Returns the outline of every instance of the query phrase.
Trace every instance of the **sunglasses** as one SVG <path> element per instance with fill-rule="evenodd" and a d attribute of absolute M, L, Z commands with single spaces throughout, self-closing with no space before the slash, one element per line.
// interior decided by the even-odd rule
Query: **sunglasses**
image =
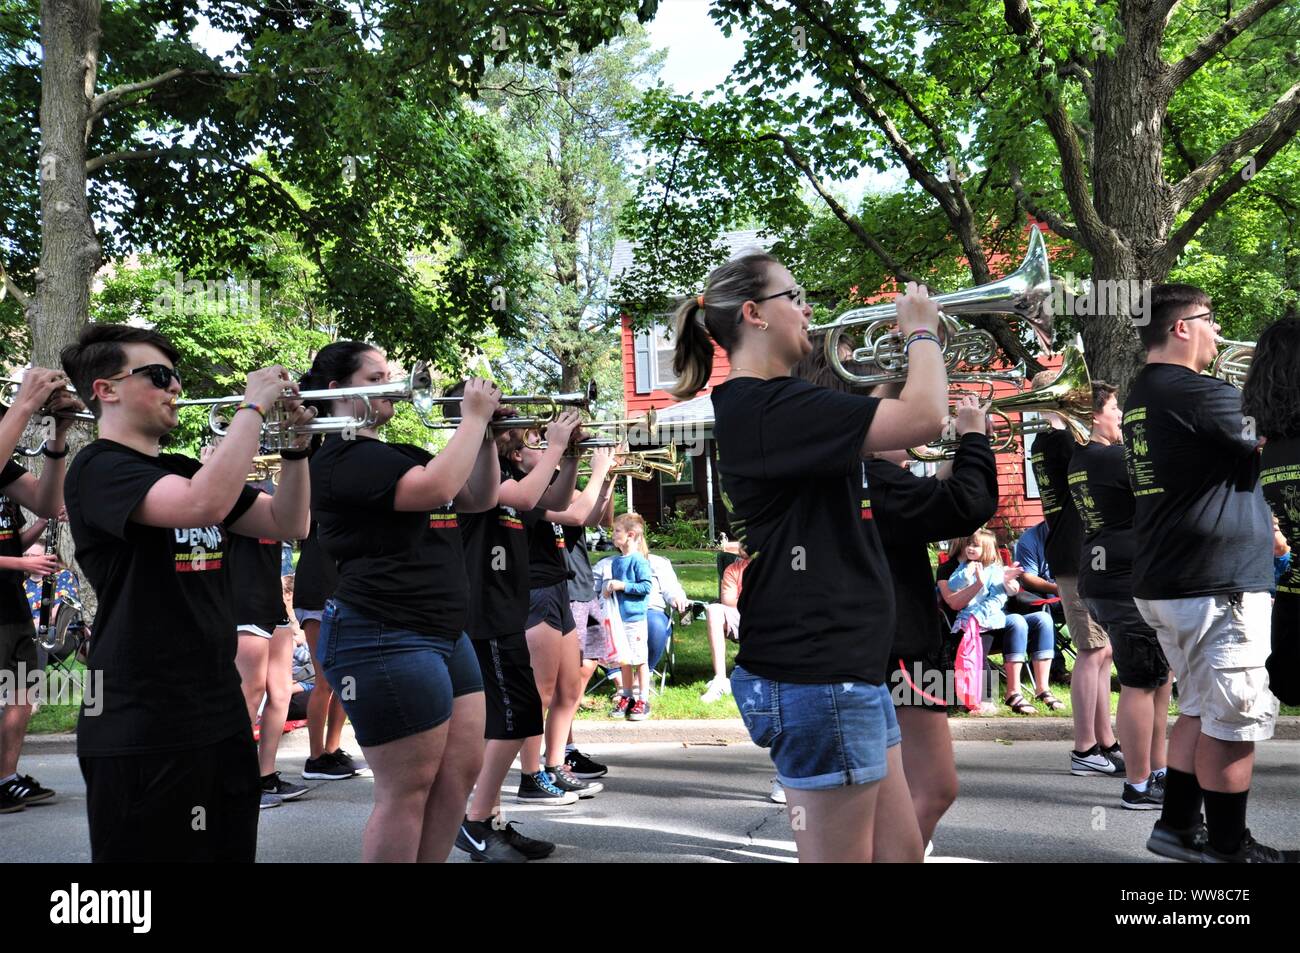
<path fill-rule="evenodd" d="M 158 389 L 166 389 L 174 377 L 178 385 L 183 386 L 180 374 L 172 367 L 162 364 L 149 364 L 131 370 L 125 374 L 107 380 L 120 381 L 137 374 L 146 374 L 151 384 Z"/>

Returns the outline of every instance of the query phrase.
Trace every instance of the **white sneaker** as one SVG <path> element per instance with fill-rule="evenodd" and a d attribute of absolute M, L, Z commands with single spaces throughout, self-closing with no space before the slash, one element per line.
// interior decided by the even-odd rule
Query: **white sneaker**
<path fill-rule="evenodd" d="M 777 779 L 772 780 L 769 796 L 769 800 L 775 803 L 782 804 L 787 804 L 787 798 L 784 789 Z"/>
<path fill-rule="evenodd" d="M 731 688 L 729 680 L 725 676 L 719 677 L 715 676 L 709 683 L 705 691 L 700 697 L 702 702 L 707 703 L 712 703 L 720 700 L 723 696 L 731 694 Z"/>

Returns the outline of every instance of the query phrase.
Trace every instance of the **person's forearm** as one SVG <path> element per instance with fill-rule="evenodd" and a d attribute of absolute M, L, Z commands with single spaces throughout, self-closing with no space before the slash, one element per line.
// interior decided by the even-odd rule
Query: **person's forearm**
<path fill-rule="evenodd" d="M 282 461 L 279 482 L 271 503 L 271 512 L 282 534 L 279 539 L 301 539 L 307 536 L 310 526 L 310 483 L 307 459 Z"/>
<path fill-rule="evenodd" d="M 522 495 L 516 508 L 522 511 L 535 509 L 542 505 L 543 498 L 552 486 L 552 480 L 564 451 L 564 446 L 550 444 L 542 453 L 542 457 L 534 469 L 517 481 L 518 490 Z M 564 500 L 567 504 L 567 495 Z"/>
<path fill-rule="evenodd" d="M 481 512 L 491 509 L 497 504 L 500 485 L 500 464 L 491 430 L 487 429 L 485 439 L 481 445 L 470 477 L 463 492 L 466 504 L 472 507 L 474 512 Z"/>
<path fill-rule="evenodd" d="M 1022 573 L 1020 579 L 1022 587 L 1038 594 L 1055 595 L 1059 594 L 1059 587 L 1054 583 L 1048 581 L 1036 575 L 1029 573 Z"/>
<path fill-rule="evenodd" d="M 24 551 L 30 546 L 38 540 L 48 525 L 49 521 L 47 518 L 40 518 L 24 529 L 20 535 L 21 546 Z"/>
<path fill-rule="evenodd" d="M 571 456 L 565 456 L 558 462 L 558 471 L 539 501 L 538 507 L 548 510 L 557 511 L 567 510 L 573 502 L 573 494 L 576 487 L 578 458 Z"/>

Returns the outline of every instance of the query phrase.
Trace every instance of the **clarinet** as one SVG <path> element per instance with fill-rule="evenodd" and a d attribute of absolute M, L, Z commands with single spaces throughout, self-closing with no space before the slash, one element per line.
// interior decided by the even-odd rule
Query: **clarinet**
<path fill-rule="evenodd" d="M 56 583 L 59 570 L 57 565 L 53 572 L 45 576 L 42 580 L 37 639 L 42 646 L 48 650 L 54 647 L 51 643 L 50 622 L 53 609 Z M 47 556 L 57 556 L 58 546 L 58 534 L 60 522 L 57 517 L 49 519 L 45 536 L 45 548 Z"/>

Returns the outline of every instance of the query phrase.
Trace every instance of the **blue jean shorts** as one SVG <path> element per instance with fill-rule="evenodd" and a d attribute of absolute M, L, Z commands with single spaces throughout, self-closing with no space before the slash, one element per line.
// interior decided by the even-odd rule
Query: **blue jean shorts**
<path fill-rule="evenodd" d="M 396 628 L 368 617 L 347 604 L 331 599 L 327 602 L 320 625 L 319 650 L 324 675 L 340 699 L 362 747 L 372 747 L 435 728 L 450 719 L 454 697 L 484 691 L 477 658 L 465 633 L 453 639 Z"/>
<path fill-rule="evenodd" d="M 814 684 L 778 682 L 755 675 L 737 666 L 731 676 L 733 695 L 752 740 L 761 747 L 768 748 L 782 786 L 793 789 L 822 790 L 881 781 L 887 775 L 887 749 L 900 743 L 901 737 L 888 686 L 857 682 Z"/>

